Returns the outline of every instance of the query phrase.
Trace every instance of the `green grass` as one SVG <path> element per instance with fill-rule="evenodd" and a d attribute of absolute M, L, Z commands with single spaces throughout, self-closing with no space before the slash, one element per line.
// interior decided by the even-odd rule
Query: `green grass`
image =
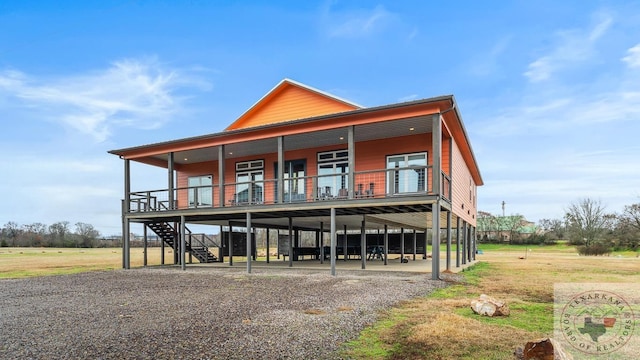
<path fill-rule="evenodd" d="M 504 326 L 508 326 L 521 329 L 532 332 L 549 333 L 553 333 L 553 304 L 547 303 L 522 302 L 509 305 L 510 313 L 509 317 L 497 317 L 479 316 L 472 311 L 470 307 L 457 309 L 455 312 L 460 315 L 478 320 L 489 325 Z"/>

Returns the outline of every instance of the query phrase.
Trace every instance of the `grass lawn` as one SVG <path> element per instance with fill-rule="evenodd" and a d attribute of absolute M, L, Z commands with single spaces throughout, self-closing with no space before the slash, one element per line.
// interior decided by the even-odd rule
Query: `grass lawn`
<path fill-rule="evenodd" d="M 344 349 L 344 357 L 354 359 L 512 359 L 515 348 L 535 339 L 553 336 L 553 283 L 590 282 L 640 283 L 640 260 L 635 253 L 623 253 L 602 257 L 588 257 L 578 256 L 574 248 L 563 245 L 545 246 L 507 246 L 494 244 L 478 246 L 485 253 L 477 255 L 479 262 L 462 273 L 465 280 L 438 291 L 427 297 L 414 299 L 384 313 L 381 320 L 364 331 L 358 339 L 349 343 Z M 470 301 L 483 293 L 507 301 L 512 312 L 509 317 L 493 318 L 476 316 L 470 309 Z"/>

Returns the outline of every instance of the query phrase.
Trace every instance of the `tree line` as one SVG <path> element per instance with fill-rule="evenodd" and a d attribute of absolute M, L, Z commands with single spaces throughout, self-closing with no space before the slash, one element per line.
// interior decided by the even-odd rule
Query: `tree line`
<path fill-rule="evenodd" d="M 120 239 L 103 239 L 99 231 L 90 224 L 79 222 L 72 227 L 68 221 L 62 221 L 49 225 L 38 223 L 20 225 L 12 221 L 8 221 L 0 230 L 0 247 L 80 247 L 84 248 L 97 247 L 117 246 Z"/>
<path fill-rule="evenodd" d="M 554 244 L 561 240 L 577 247 L 580 254 L 589 255 L 601 255 L 616 251 L 630 250 L 635 251 L 640 250 L 640 203 L 625 206 L 621 213 L 609 212 L 601 202 L 590 198 L 585 198 L 570 204 L 566 207 L 562 218 L 548 219 L 542 219 L 536 224 L 528 221 L 520 214 L 505 216 L 496 216 L 486 212 L 478 211 L 477 234 L 479 242 L 487 242 L 517 244 Z"/>

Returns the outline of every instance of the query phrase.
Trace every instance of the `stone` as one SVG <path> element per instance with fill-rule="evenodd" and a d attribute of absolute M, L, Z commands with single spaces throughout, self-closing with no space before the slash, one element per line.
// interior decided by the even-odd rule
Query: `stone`
<path fill-rule="evenodd" d="M 496 316 L 508 316 L 510 312 L 508 305 L 504 302 L 491 297 L 485 294 L 481 294 L 479 298 L 471 301 L 471 309 L 477 314 L 491 317 Z"/>
<path fill-rule="evenodd" d="M 535 341 L 527 342 L 523 348 L 519 348 L 515 350 L 516 359 L 523 360 L 573 360 L 573 356 L 564 350 L 560 344 L 554 338 L 543 338 Z"/>

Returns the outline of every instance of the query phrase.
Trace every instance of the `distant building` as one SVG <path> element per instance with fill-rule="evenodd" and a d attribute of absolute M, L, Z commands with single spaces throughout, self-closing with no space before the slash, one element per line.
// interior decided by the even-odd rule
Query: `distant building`
<path fill-rule="evenodd" d="M 477 228 L 476 234 L 479 241 L 486 242 L 509 242 L 516 240 L 525 239 L 540 232 L 539 228 L 532 222 L 527 220 L 521 215 L 496 216 L 484 211 L 478 211 Z"/>

